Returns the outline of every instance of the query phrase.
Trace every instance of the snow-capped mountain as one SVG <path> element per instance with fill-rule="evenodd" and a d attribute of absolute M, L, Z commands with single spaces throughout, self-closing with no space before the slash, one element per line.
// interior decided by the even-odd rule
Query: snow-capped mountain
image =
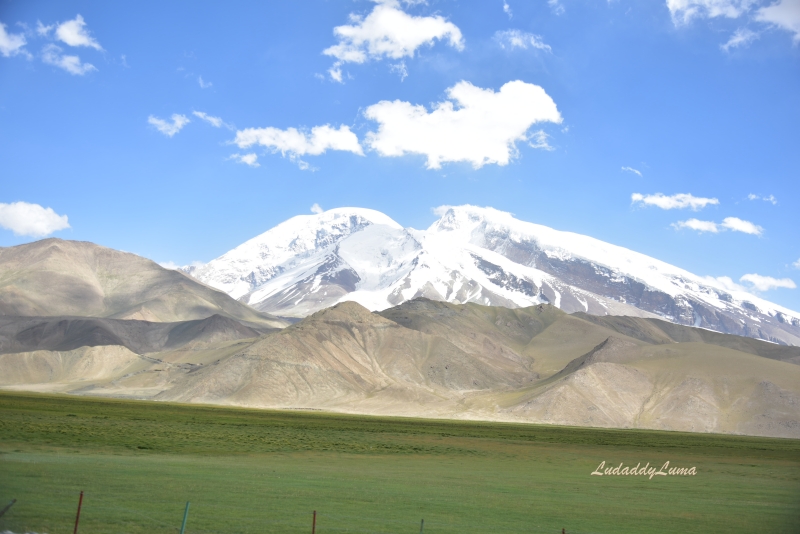
<path fill-rule="evenodd" d="M 262 311 L 285 316 L 301 317 L 345 300 L 355 301 L 372 310 L 381 310 L 420 296 L 452 302 L 522 307 L 548 302 L 568 312 L 659 317 L 672 322 L 800 346 L 800 314 L 741 291 L 730 291 L 715 279 L 705 278 L 639 253 L 584 236 L 514 219 L 510 214 L 489 208 L 461 206 L 446 209 L 440 219 L 425 231 L 405 228 L 377 210 L 341 207 L 320 214 L 296 216 L 202 266 L 183 269 L 192 276 Z"/>

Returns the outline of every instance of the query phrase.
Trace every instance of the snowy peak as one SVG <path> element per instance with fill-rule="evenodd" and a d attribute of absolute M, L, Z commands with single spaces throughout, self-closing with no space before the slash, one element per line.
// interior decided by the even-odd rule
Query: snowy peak
<path fill-rule="evenodd" d="M 589 237 L 515 219 L 512 214 L 493 209 L 466 205 L 439 208 L 440 218 L 424 231 L 404 228 L 382 213 L 369 209 L 341 208 L 319 214 L 294 217 L 190 273 L 197 278 L 262 311 L 288 316 L 304 316 L 342 301 L 355 301 L 372 310 L 381 310 L 418 297 L 457 303 L 471 302 L 512 308 L 551 303 L 567 312 L 584 312 L 597 315 L 629 315 L 660 318 L 678 323 L 800 346 L 800 314 L 744 292 L 729 291 L 714 279 L 703 278 L 657 259 Z"/>
<path fill-rule="evenodd" d="M 239 246 L 220 257 L 198 268 L 184 269 L 190 275 L 239 299 L 289 269 L 300 260 L 335 247 L 341 240 L 370 226 L 378 225 L 401 232 L 403 227 L 382 213 L 374 210 L 359 208 L 337 208 L 317 214 L 296 216 Z"/>

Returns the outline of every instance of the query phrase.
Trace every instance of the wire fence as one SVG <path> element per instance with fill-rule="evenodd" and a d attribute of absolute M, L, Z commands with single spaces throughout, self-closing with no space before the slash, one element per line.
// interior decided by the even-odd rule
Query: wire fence
<path fill-rule="evenodd" d="M 517 532 L 549 534 L 598 534 L 590 531 L 572 529 L 565 526 L 557 528 L 537 525 L 535 520 L 523 526 L 473 525 L 462 524 L 457 518 L 448 519 L 439 517 L 399 519 L 395 517 L 355 515 L 317 510 L 310 510 L 306 513 L 285 513 L 277 510 L 270 513 L 237 514 L 235 527 L 209 528 L 209 523 L 220 523 L 208 520 L 226 507 L 208 503 L 194 503 L 191 509 L 183 507 L 189 503 L 161 503 L 161 508 L 175 509 L 168 515 L 174 519 L 165 520 L 164 514 L 156 517 L 137 508 L 106 500 L 102 498 L 81 500 L 81 506 L 76 495 L 76 506 L 68 519 L 67 512 L 62 505 L 54 515 L 65 518 L 56 525 L 51 521 L 46 521 L 39 525 L 33 520 L 26 517 L 24 525 L 14 519 L 15 512 L 25 512 L 26 503 L 13 502 L 3 510 L 4 503 L 0 503 L 0 534 L 48 534 L 41 527 L 48 523 L 50 534 L 94 532 L 99 531 L 120 533 L 131 532 L 146 532 L 150 534 L 215 534 L 262 533 L 266 532 L 323 534 L 337 532 L 383 534 L 396 533 L 490 533 Z M 185 510 L 188 515 L 184 533 L 181 522 Z M 37 503 L 40 511 L 42 503 Z"/>

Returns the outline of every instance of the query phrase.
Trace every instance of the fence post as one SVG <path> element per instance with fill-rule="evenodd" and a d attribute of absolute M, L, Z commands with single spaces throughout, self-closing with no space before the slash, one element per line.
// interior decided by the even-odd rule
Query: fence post
<path fill-rule="evenodd" d="M 312 534 L 315 534 L 316 518 L 316 512 L 314 509 L 313 513 L 312 526 Z"/>
<path fill-rule="evenodd" d="M 79 520 L 84 492 L 82 490 L 80 493 L 79 500 L 76 517 L 75 523 L 74 530 L 73 534 L 77 534 L 78 530 Z"/>
<path fill-rule="evenodd" d="M 0 511 L 0 517 L 2 517 L 12 506 L 16 501 L 16 499 L 12 499 L 10 503 L 5 507 L 4 507 L 2 511 Z"/>
<path fill-rule="evenodd" d="M 420 530 L 420 534 L 423 534 L 424 526 L 424 519 L 422 519 L 421 522 Z"/>
<path fill-rule="evenodd" d="M 185 511 L 181 528 L 180 533 L 180 534 L 184 534 L 187 521 L 190 502 L 186 503 Z"/>

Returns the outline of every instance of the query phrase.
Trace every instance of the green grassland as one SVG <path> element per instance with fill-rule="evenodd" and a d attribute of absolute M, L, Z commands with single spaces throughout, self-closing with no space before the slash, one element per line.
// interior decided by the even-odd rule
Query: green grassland
<path fill-rule="evenodd" d="M 547 426 L 368 417 L 306 412 L 257 410 L 2 392 L 0 396 L 0 508 L 13 498 L 19 500 L 0 521 L 0 531 L 71 533 L 79 491 L 85 490 L 80 533 L 177 533 L 186 501 L 192 502 L 186 532 L 310 533 L 312 510 L 317 510 L 317 532 L 419 532 L 420 519 L 425 518 L 425 533 L 502 532 L 634 533 L 663 532 L 800 532 L 800 441 L 794 440 L 631 430 L 609 430 Z M 697 467 L 696 477 L 601 477 L 589 475 L 604 459 L 607 465 L 647 463 Z"/>

